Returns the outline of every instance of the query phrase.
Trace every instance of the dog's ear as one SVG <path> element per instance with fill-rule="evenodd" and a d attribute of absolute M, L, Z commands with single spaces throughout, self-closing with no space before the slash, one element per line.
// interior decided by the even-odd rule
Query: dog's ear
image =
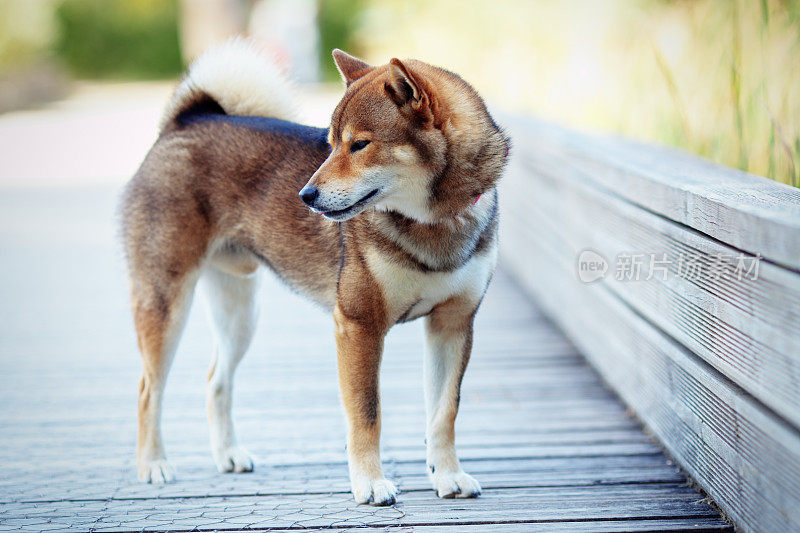
<path fill-rule="evenodd" d="M 402 108 L 408 107 L 413 112 L 419 114 L 429 115 L 429 97 L 427 93 L 421 77 L 405 64 L 397 58 L 390 59 L 388 67 L 388 78 L 385 84 L 385 89 L 388 95 L 396 104 Z"/>
<path fill-rule="evenodd" d="M 355 81 L 369 72 L 373 67 L 365 62 L 339 49 L 334 49 L 332 55 L 335 63 L 344 81 L 348 87 Z"/>

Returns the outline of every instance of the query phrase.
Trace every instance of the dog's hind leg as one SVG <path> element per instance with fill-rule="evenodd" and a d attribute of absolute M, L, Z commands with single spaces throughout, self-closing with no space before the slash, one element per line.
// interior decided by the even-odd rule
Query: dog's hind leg
<path fill-rule="evenodd" d="M 475 305 L 455 297 L 436 307 L 426 319 L 426 347 L 424 359 L 424 387 L 427 417 L 426 436 L 428 473 L 438 496 L 444 498 L 466 498 L 479 496 L 481 490 L 479 483 L 462 470 L 456 453 L 454 425 L 459 405 L 461 383 L 472 348 L 472 327 Z"/>
<path fill-rule="evenodd" d="M 258 272 L 247 275 L 235 275 L 210 266 L 204 273 L 200 282 L 201 289 L 206 298 L 209 317 L 213 327 L 215 342 L 215 351 L 209 373 L 207 391 L 207 408 L 213 457 L 220 472 L 249 472 L 253 470 L 253 462 L 250 456 L 237 442 L 231 412 L 233 380 L 235 369 L 249 347 L 253 335 L 258 313 L 256 294 L 258 283 Z"/>
<path fill-rule="evenodd" d="M 197 274 L 188 274 L 183 279 L 161 284 L 152 284 L 144 279 L 134 280 L 133 295 L 133 311 L 139 347 L 142 355 L 143 371 L 139 389 L 137 459 L 139 480 L 150 483 L 164 483 L 174 480 L 174 470 L 166 459 L 161 430 L 162 397 L 167 377 L 192 299 Z"/>

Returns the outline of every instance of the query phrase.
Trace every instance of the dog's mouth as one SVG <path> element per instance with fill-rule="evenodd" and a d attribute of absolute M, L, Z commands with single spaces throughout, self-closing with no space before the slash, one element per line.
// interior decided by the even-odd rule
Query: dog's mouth
<path fill-rule="evenodd" d="M 319 213 L 332 220 L 339 221 L 345 220 L 354 216 L 373 198 L 380 192 L 380 189 L 374 189 L 350 206 L 340 210 L 320 210 Z"/>

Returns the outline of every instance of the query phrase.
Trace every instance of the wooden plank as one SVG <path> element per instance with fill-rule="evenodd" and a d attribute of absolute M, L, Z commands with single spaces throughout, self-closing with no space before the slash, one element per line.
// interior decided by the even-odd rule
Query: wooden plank
<path fill-rule="evenodd" d="M 38 493 L 29 489 L 22 493 L 14 493 L 14 501 L 21 503 L 35 503 L 105 501 L 111 493 L 114 500 L 170 499 L 218 497 L 225 498 L 260 496 L 322 495 L 339 494 L 347 496 L 350 492 L 346 469 L 336 469 L 330 478 L 315 476 L 310 471 L 305 478 L 250 478 L 234 480 L 227 476 L 221 480 L 219 476 L 206 475 L 199 479 L 183 478 L 180 485 L 170 486 L 158 491 L 142 485 L 134 485 L 119 487 L 112 483 L 100 483 L 83 492 L 52 490 L 40 486 Z M 675 471 L 640 469 L 624 469 L 600 471 L 585 473 L 569 469 L 563 472 L 533 474 L 524 472 L 509 472 L 481 475 L 480 479 L 483 490 L 526 488 L 558 488 L 588 486 L 602 486 L 672 484 L 684 482 L 685 476 Z M 403 493 L 421 492 L 433 495 L 429 479 L 421 468 L 422 475 L 399 477 L 387 472 Z"/>
<path fill-rule="evenodd" d="M 457 528 L 450 525 L 421 525 L 393 527 L 390 531 L 400 533 L 449 533 L 456 530 L 460 533 L 484 532 L 515 533 L 562 531 L 589 533 L 649 532 L 670 533 L 684 531 L 691 531 L 700 533 L 725 532 L 734 531 L 731 525 L 719 519 L 701 517 L 688 519 L 680 518 L 660 518 L 645 520 L 618 520 L 588 521 L 583 520 L 543 521 L 533 520 L 529 521 L 494 523 L 489 526 L 485 524 L 458 524 Z M 276 529 L 268 529 L 268 531 L 279 533 L 295 532 L 298 530 Z M 304 529 L 305 532 L 313 532 L 332 531 L 328 528 L 313 529 Z M 359 529 L 367 533 L 375 529 L 369 526 Z M 386 526 L 375 526 L 382 531 L 386 531 Z"/>
<path fill-rule="evenodd" d="M 629 204 L 591 185 L 591 177 L 568 171 L 566 164 L 539 164 L 534 161 L 526 174 L 535 176 L 540 210 L 513 196 L 508 208 L 513 223 L 515 214 L 522 212 L 531 225 L 518 225 L 521 231 L 533 227 L 557 237 L 576 257 L 586 248 L 597 251 L 611 262 L 620 254 L 639 254 L 667 260 L 666 271 L 655 273 L 649 280 L 649 264 L 642 264 L 640 281 L 619 280 L 613 271 L 597 282 L 606 284 L 630 305 L 750 393 L 800 427 L 800 327 L 800 275 L 766 262 L 760 265 L 757 279 L 737 278 L 735 272 L 740 252 Z M 689 256 L 707 271 L 697 279 L 688 279 L 677 272 L 679 262 Z M 711 264 L 727 276 L 716 279 L 708 273 Z M 528 239 L 537 239 L 536 232 L 529 229 Z"/>
<path fill-rule="evenodd" d="M 229 528 L 272 528 L 338 526 L 375 526 L 478 523 L 491 524 L 501 522 L 670 518 L 679 517 L 714 518 L 717 513 L 685 485 L 662 485 L 649 486 L 594 486 L 567 488 L 511 489 L 487 490 L 481 499 L 451 501 L 438 499 L 431 493 L 411 492 L 404 494 L 402 502 L 395 507 L 377 508 L 355 504 L 348 495 L 280 496 L 260 496 L 229 498 L 193 498 L 148 500 L 120 500 L 77 502 L 50 502 L 38 504 L 0 504 L 0 515 L 25 515 L 33 525 L 46 522 L 86 528 L 114 527 L 121 523 L 137 528 L 175 529 L 224 527 Z"/>
<path fill-rule="evenodd" d="M 586 533 L 648 532 L 669 533 L 683 531 L 709 532 L 733 532 L 733 527 L 721 519 L 697 518 L 686 519 L 678 518 L 645 520 L 608 520 L 600 521 L 568 520 L 560 522 L 534 521 L 515 523 L 504 523 L 492 524 L 491 531 L 501 533 L 510 533 L 562 531 L 568 531 Z M 445 525 L 436 526 L 415 526 L 409 530 L 418 533 L 448 533 L 453 531 L 452 527 Z M 459 524 L 458 533 L 486 532 L 487 526 L 482 524 L 468 525 Z"/>
<path fill-rule="evenodd" d="M 56 472 L 46 481 L 26 476 L 0 484 L 0 502 L 24 502 L 28 503 L 67 500 L 75 501 L 106 500 L 113 493 L 112 499 L 136 499 L 202 497 L 208 496 L 231 497 L 256 495 L 349 493 L 347 466 L 343 463 L 321 468 L 310 465 L 278 465 L 270 467 L 262 465 L 252 474 L 221 476 L 212 468 L 185 467 L 181 464 L 179 483 L 159 487 L 136 482 L 132 469 L 126 471 L 122 478 L 95 479 L 88 483 L 76 479 L 75 472 Z M 558 487 L 592 485 L 679 483 L 686 479 L 676 468 L 665 463 L 662 456 L 651 455 L 638 457 L 608 456 L 588 458 L 507 459 L 498 461 L 485 459 L 464 462 L 464 466 L 479 479 L 484 489 L 519 487 Z M 404 491 L 431 491 L 424 461 L 412 463 L 386 463 L 386 473 Z M 71 478 L 72 483 L 61 483 Z"/>
<path fill-rule="evenodd" d="M 800 478 L 800 447 L 797 432 L 748 397 L 741 394 L 711 369 L 698 362 L 695 357 L 636 314 L 604 285 L 582 285 L 571 272 L 574 266 L 572 254 L 539 241 L 532 242 L 521 233 L 506 232 L 506 246 L 520 246 L 523 242 L 539 260 L 533 269 L 530 260 L 520 259 L 515 268 L 520 277 L 590 358 L 606 379 L 636 411 L 680 462 L 738 523 L 750 529 L 783 531 L 798 527 L 798 485 Z"/>
<path fill-rule="evenodd" d="M 618 138 L 579 133 L 527 118 L 505 115 L 503 120 L 516 140 L 515 151 L 545 151 L 569 158 L 571 164 L 593 176 L 593 180 L 633 204 L 659 214 L 754 255 L 760 253 L 766 258 L 795 270 L 800 270 L 800 190 L 757 176 L 717 165 L 681 151 L 644 144 Z"/>

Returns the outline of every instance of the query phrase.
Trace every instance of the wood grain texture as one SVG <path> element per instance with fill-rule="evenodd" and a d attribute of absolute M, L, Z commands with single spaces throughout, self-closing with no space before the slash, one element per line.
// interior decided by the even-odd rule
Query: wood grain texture
<path fill-rule="evenodd" d="M 647 147 L 627 164 L 624 156 L 633 145 L 585 136 L 535 123 L 512 122 L 511 134 L 516 139 L 514 159 L 504 183 L 501 252 L 508 269 L 531 292 L 610 383 L 675 456 L 738 524 L 751 531 L 783 531 L 800 529 L 800 282 L 791 256 L 800 220 L 792 190 L 782 194 L 758 179 L 747 186 L 764 189 L 734 202 L 740 184 L 743 176 L 733 178 L 701 161 L 692 166 L 691 157 Z M 692 254 L 706 267 L 714 260 L 730 275 L 735 259 L 718 260 L 718 256 L 736 256 L 744 251 L 763 254 L 758 279 L 715 278 L 686 279 L 674 270 L 678 256 Z M 615 279 L 614 260 L 624 253 L 665 254 L 671 264 L 662 280 L 661 271 L 648 280 L 648 264 L 644 263 L 640 281 Z M 583 249 L 594 249 L 611 263 L 604 279 L 587 285 L 577 279 L 577 257 Z M 706 209 L 712 200 L 732 204 L 708 217 L 695 211 Z M 763 230 L 764 248 L 745 234 Z M 676 171 L 686 172 L 688 182 L 674 179 Z M 654 161 L 646 171 L 641 168 L 645 155 Z M 731 215 L 741 207 L 742 218 Z M 675 158 L 673 170 L 664 169 Z"/>
<path fill-rule="evenodd" d="M 800 274 L 765 261 L 759 262 L 757 275 L 737 274 L 736 269 L 740 259 L 747 268 L 756 258 L 632 205 L 605 190 L 592 185 L 592 176 L 571 169 L 566 161 L 556 164 L 538 153 L 525 160 L 525 172 L 537 177 L 537 197 L 548 210 L 531 210 L 522 196 L 512 196 L 505 206 L 512 221 L 521 211 L 528 223 L 530 239 L 542 232 L 560 240 L 577 257 L 581 250 L 589 248 L 600 253 L 612 263 L 612 269 L 602 281 L 633 307 L 739 385 L 798 426 L 800 422 L 800 305 Z M 613 269 L 614 260 L 624 254 L 637 255 L 642 259 L 640 280 L 619 279 Z M 701 274 L 696 277 L 685 275 L 686 261 L 692 261 Z M 655 258 L 652 270 L 648 259 Z"/>
<path fill-rule="evenodd" d="M 800 270 L 800 189 L 781 184 L 763 177 L 724 167 L 685 152 L 612 137 L 584 134 L 524 117 L 506 115 L 501 119 L 509 128 L 515 140 L 515 148 L 522 152 L 545 151 L 567 157 L 571 165 L 592 175 L 595 182 L 634 204 L 694 229 L 713 238 L 753 254 L 761 253 L 764 257 L 796 271 Z"/>

